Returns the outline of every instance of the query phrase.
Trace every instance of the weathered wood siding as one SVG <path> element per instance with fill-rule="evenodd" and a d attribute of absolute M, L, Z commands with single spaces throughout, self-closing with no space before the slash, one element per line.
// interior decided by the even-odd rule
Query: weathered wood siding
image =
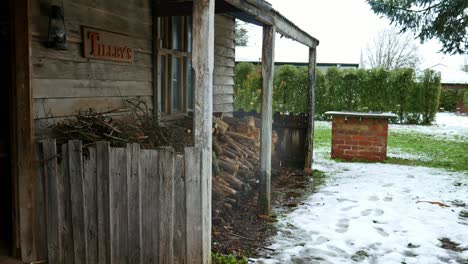
<path fill-rule="evenodd" d="M 62 151 L 58 154 L 55 140 L 46 140 L 39 143 L 37 158 L 42 167 L 38 171 L 38 179 L 36 183 L 42 190 L 40 198 L 42 202 L 36 214 L 41 217 L 40 226 L 44 232 L 41 253 L 49 264 L 104 264 L 108 263 L 139 264 L 164 264 L 207 263 L 202 260 L 206 253 L 203 244 L 210 243 L 209 230 L 201 228 L 202 223 L 210 213 L 203 210 L 203 195 L 208 195 L 205 183 L 201 174 L 205 173 L 201 160 L 209 156 L 208 151 L 188 146 L 183 154 L 177 154 L 171 148 L 143 149 L 137 144 L 128 144 L 126 148 L 113 148 L 106 142 L 98 142 L 96 148 L 83 148 L 81 141 L 70 141 L 61 147 Z"/>
<path fill-rule="evenodd" d="M 234 90 L 234 78 L 235 56 L 235 41 L 234 43 L 235 35 L 235 21 L 233 17 L 225 15 L 215 15 L 215 40 L 214 73 L 213 80 L 214 84 L 213 91 L 213 112 L 222 112 L 231 113 L 233 112 Z"/>
<path fill-rule="evenodd" d="M 123 0 L 103 1 L 81 0 L 64 0 L 64 12 L 68 43 L 68 49 L 63 51 L 49 49 L 44 45 L 48 32 L 48 17 L 51 1 L 47 0 L 31 1 L 32 15 L 31 27 L 32 35 L 32 86 L 34 102 L 34 119 L 40 119 L 54 117 L 61 117 L 75 114 L 78 110 L 92 108 L 103 111 L 123 107 L 127 99 L 134 98 L 139 98 L 152 106 L 153 89 L 152 84 L 152 23 L 151 0 Z M 135 60 L 131 63 L 123 63 L 83 58 L 82 47 L 81 25 L 124 34 L 129 36 L 129 45 L 134 49 Z"/>

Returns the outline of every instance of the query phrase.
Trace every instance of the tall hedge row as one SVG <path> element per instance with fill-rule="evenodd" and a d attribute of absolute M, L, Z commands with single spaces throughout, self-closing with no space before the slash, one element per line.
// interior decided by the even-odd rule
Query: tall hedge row
<path fill-rule="evenodd" d="M 317 70 L 316 83 L 316 114 L 318 119 L 324 119 L 325 111 L 358 111 L 367 112 L 371 111 L 386 112 L 392 112 L 398 115 L 397 120 L 392 120 L 399 123 L 428 124 L 433 121 L 439 104 L 440 88 L 440 76 L 433 71 L 428 70 L 417 76 L 413 69 L 399 69 L 391 71 L 380 69 L 347 69 L 329 68 L 326 73 Z M 307 112 L 308 71 L 306 67 L 300 67 L 285 65 L 275 69 L 273 111 L 287 113 L 302 113 Z M 254 110 L 260 111 L 261 95 L 261 67 L 250 63 L 239 63 L 236 67 L 235 109 Z"/>

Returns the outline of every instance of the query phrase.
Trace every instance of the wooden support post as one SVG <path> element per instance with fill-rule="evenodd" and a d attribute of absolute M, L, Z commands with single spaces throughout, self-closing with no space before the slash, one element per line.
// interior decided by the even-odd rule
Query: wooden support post
<path fill-rule="evenodd" d="M 211 157 L 212 141 L 213 87 L 214 49 L 214 10 L 215 0 L 193 0 L 193 22 L 192 63 L 194 70 L 194 136 L 195 146 L 201 151 L 200 166 L 200 177 L 199 181 L 192 181 L 191 185 L 198 184 L 199 192 L 199 206 L 198 214 L 191 208 L 187 208 L 187 214 L 199 219 L 201 225 L 198 234 L 198 238 L 200 259 L 191 258 L 189 253 L 186 259 L 191 263 L 211 263 L 211 171 L 212 161 Z M 194 244 L 187 241 L 187 251 L 190 253 Z M 187 188 L 196 188 L 196 186 L 187 186 Z"/>
<path fill-rule="evenodd" d="M 313 155 L 314 127 L 315 102 L 315 97 L 316 75 L 316 48 L 311 47 L 309 50 L 309 63 L 308 67 L 309 71 L 309 80 L 308 103 L 308 114 L 309 118 L 308 120 L 307 143 L 307 150 L 305 163 L 304 170 L 307 173 L 312 173 Z"/>
<path fill-rule="evenodd" d="M 269 215 L 270 209 L 271 174 L 271 156 L 272 148 L 271 144 L 272 130 L 272 111 L 273 89 L 274 63 L 274 53 L 276 28 L 273 26 L 264 26 L 263 31 L 262 71 L 262 77 L 263 81 L 262 96 L 261 128 L 261 132 L 260 175 L 260 180 L 259 207 L 262 215 Z"/>
<path fill-rule="evenodd" d="M 14 209 L 15 207 L 14 218 L 15 229 L 14 238 L 14 243 L 15 255 L 21 255 L 21 261 L 28 262 L 36 261 L 36 249 L 34 243 L 35 226 L 34 225 L 34 208 L 35 204 L 34 197 L 35 176 L 34 165 L 33 122 L 32 99 L 32 94 L 30 82 L 31 69 L 30 64 L 30 29 L 29 16 L 30 18 L 29 0 L 11 1 L 13 50 L 12 48 L 13 90 L 11 94 L 11 114 L 12 126 L 11 133 L 12 137 L 11 144 L 13 165 L 12 172 L 14 179 Z"/>

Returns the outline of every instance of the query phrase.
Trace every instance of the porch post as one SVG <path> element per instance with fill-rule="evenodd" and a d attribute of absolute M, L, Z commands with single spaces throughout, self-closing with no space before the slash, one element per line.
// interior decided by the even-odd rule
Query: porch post
<path fill-rule="evenodd" d="M 196 217 L 201 224 L 196 230 L 192 230 L 192 235 L 188 237 L 187 246 L 188 251 L 187 260 L 191 263 L 197 263 L 206 264 L 211 263 L 211 176 L 212 157 L 211 159 L 212 139 L 213 85 L 214 49 L 214 10 L 215 0 L 193 0 L 193 33 L 192 63 L 194 71 L 194 141 L 196 149 L 201 151 L 200 168 L 201 169 L 199 181 L 192 181 L 191 184 L 197 184 L 200 191 L 199 195 L 200 203 L 198 209 L 194 208 L 187 208 L 187 213 Z"/>
<path fill-rule="evenodd" d="M 308 120 L 307 143 L 307 151 L 305 165 L 303 170 L 307 173 L 312 173 L 313 155 L 314 126 L 315 102 L 315 97 L 316 75 L 316 47 L 309 47 L 309 63 L 308 67 L 309 79 L 308 104 L 308 114 L 309 118 Z"/>
<path fill-rule="evenodd" d="M 271 154 L 272 148 L 271 144 L 272 130 L 272 111 L 273 89 L 274 63 L 274 58 L 275 36 L 276 30 L 275 26 L 264 26 L 263 31 L 262 67 L 262 77 L 263 81 L 262 94 L 261 128 L 261 137 L 260 170 L 259 206 L 261 214 L 269 215 L 270 209 L 271 175 Z"/>

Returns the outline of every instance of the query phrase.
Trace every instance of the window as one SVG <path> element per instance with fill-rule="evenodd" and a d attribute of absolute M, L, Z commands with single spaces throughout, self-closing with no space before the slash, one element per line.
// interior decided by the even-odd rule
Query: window
<path fill-rule="evenodd" d="M 158 32 L 158 45 L 160 65 L 159 86 L 161 98 L 161 113 L 167 115 L 181 113 L 186 113 L 192 111 L 193 107 L 193 70 L 191 64 L 192 38 L 192 21 L 191 17 L 185 16 L 176 16 L 172 17 L 164 17 L 160 18 Z"/>

